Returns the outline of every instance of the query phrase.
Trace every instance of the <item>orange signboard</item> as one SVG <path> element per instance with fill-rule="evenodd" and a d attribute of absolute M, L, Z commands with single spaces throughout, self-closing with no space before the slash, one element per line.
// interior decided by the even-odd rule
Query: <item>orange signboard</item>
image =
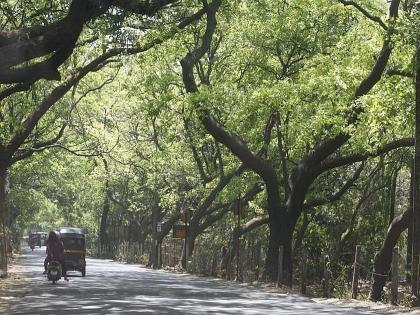
<path fill-rule="evenodd" d="M 174 225 L 173 228 L 173 238 L 176 238 L 185 239 L 187 235 L 187 227 L 184 225 Z"/>

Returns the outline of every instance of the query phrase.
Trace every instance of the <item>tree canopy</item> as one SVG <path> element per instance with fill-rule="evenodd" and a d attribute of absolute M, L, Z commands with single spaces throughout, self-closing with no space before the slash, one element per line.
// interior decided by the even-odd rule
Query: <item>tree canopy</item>
<path fill-rule="evenodd" d="M 281 1 L 101 0 L 35 1 L 7 0 L 0 3 L 0 208 L 2 226 L 16 241 L 26 229 L 50 230 L 62 226 L 80 226 L 88 233 L 92 248 L 116 241 L 151 242 L 151 264 L 156 265 L 159 247 L 187 210 L 193 210 L 184 252 L 193 257 L 199 240 L 227 247 L 232 257 L 235 240 L 242 238 L 266 245 L 264 273 L 268 279 L 277 279 L 279 247 L 283 248 L 283 282 L 289 285 L 293 282 L 298 253 L 306 247 L 314 261 L 320 260 L 316 253 L 322 252 L 334 258 L 336 274 L 350 258 L 344 255 L 359 243 L 379 251 L 391 229 L 394 218 L 410 212 L 412 183 L 416 93 L 412 83 L 416 75 L 420 10 L 416 1 L 330 0 L 303 1 L 299 0 Z M 237 207 L 244 208 L 240 224 L 234 228 L 236 220 L 234 211 Z M 411 252 L 410 243 L 400 238 L 400 242 Z"/>

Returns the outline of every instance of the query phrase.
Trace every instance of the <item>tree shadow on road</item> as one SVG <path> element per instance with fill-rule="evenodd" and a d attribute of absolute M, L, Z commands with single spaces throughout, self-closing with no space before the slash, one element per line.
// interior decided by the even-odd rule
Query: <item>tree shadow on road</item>
<path fill-rule="evenodd" d="M 15 292 L 15 298 L 11 301 L 7 314 L 61 314 L 65 315 L 86 314 L 94 315 L 99 314 L 244 314 L 260 314 L 264 315 L 277 314 L 309 315 L 316 314 L 328 315 L 349 314 L 357 315 L 366 314 L 373 314 L 365 309 L 351 310 L 341 306 L 334 306 L 318 304 L 307 298 L 296 295 L 290 295 L 269 293 L 250 288 L 228 283 L 218 283 L 197 278 L 144 269 L 133 265 L 126 265 L 104 260 L 92 259 L 87 261 L 88 273 L 84 278 L 79 276 L 71 277 L 69 282 L 60 281 L 57 285 L 53 285 L 42 276 L 42 266 L 39 262 L 41 255 L 36 251 L 27 255 L 21 260 L 23 267 L 20 275 L 28 279 L 27 285 L 19 288 L 20 292 Z"/>

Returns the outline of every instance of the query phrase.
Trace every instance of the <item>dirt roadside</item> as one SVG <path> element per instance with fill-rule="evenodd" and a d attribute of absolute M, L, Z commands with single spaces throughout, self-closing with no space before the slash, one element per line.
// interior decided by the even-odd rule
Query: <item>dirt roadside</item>
<path fill-rule="evenodd" d="M 369 311 L 379 315 L 420 315 L 420 308 L 412 308 L 387 304 L 380 302 L 374 302 L 367 300 L 341 299 L 335 298 L 325 298 L 307 297 L 317 303 L 322 304 L 334 305 L 352 308 L 356 310 Z M 293 295 L 300 295 L 298 291 L 298 287 L 294 288 L 294 290 L 284 287 L 277 287 L 271 284 L 257 282 L 251 283 L 238 283 L 231 281 L 227 281 L 223 279 L 186 273 L 181 271 L 163 270 L 165 272 L 178 274 L 191 277 L 204 278 L 209 281 L 220 282 L 229 282 L 234 283 L 240 286 L 255 288 L 264 292 L 288 294 Z"/>
<path fill-rule="evenodd" d="M 369 301 L 365 301 L 348 299 L 339 299 L 331 298 L 329 299 L 319 298 L 312 299 L 318 303 L 333 305 L 348 306 L 357 309 L 366 309 L 374 312 L 378 314 L 395 315 L 420 315 L 420 308 L 411 308 L 399 306 L 395 306 L 378 302 L 377 303 Z"/>
<path fill-rule="evenodd" d="M 8 266 L 8 276 L 4 278 L 0 278 L 0 314 L 4 313 L 9 303 L 13 301 L 13 299 L 21 294 L 21 290 L 24 286 L 25 281 L 22 276 L 21 271 L 16 263 L 16 259 L 20 259 L 17 256 L 14 261 Z"/>

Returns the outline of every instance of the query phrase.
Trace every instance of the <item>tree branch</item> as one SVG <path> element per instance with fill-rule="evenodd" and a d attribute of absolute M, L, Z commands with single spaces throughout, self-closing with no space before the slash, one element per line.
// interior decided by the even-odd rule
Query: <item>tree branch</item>
<path fill-rule="evenodd" d="M 395 67 L 386 71 L 386 75 L 391 76 L 400 76 L 410 78 L 414 78 L 414 74 L 410 71 L 405 70 L 401 70 Z"/>
<path fill-rule="evenodd" d="M 192 223 L 198 223 L 201 218 L 205 215 L 207 210 L 214 201 L 220 192 L 229 184 L 233 177 L 240 175 L 246 168 L 242 163 L 239 167 L 220 178 L 218 183 L 212 190 L 206 198 L 201 202 L 192 219 Z"/>
<path fill-rule="evenodd" d="M 287 202 L 288 208 L 293 210 L 289 214 L 292 223 L 296 223 L 302 210 L 303 200 L 307 191 L 317 176 L 321 174 L 322 169 L 319 165 L 339 148 L 345 144 L 352 136 L 347 133 L 341 133 L 333 138 L 326 139 L 318 143 L 312 151 L 311 149 L 294 169 L 289 178 L 289 184 L 292 192 Z M 381 78 L 387 64 L 392 51 L 390 34 L 387 34 L 380 53 L 374 65 L 368 75 L 364 78 L 355 91 L 353 99 L 357 100 L 361 97 L 369 93 L 374 86 L 378 83 Z M 360 114 L 364 109 L 360 106 L 350 107 L 347 120 L 349 125 L 356 123 Z M 392 0 L 390 7 L 389 14 L 391 21 L 398 16 L 398 8 L 401 0 Z"/>
<path fill-rule="evenodd" d="M 29 82 L 25 83 L 17 84 L 11 87 L 5 89 L 0 92 L 0 102 L 11 95 L 16 93 L 25 91 L 29 90 L 32 85 L 33 82 Z"/>
<path fill-rule="evenodd" d="M 348 179 L 345 183 L 338 191 L 333 194 L 329 196 L 325 196 L 325 197 L 312 200 L 304 204 L 304 209 L 312 208 L 324 205 L 324 204 L 331 203 L 338 200 L 350 189 L 360 176 L 361 173 L 364 167 L 364 166 L 363 162 L 356 170 L 351 178 Z"/>
<path fill-rule="evenodd" d="M 118 0 L 72 0 L 67 15 L 62 19 L 45 26 L 34 26 L 28 29 L 5 32 L 0 32 L 0 84 L 33 82 L 40 79 L 55 80 L 60 80 L 59 66 L 71 55 L 83 28 L 87 22 L 103 14 L 112 6 L 134 13 L 153 17 L 158 11 L 180 0 L 156 0 L 152 1 Z M 178 24 L 178 28 L 183 28 L 202 16 L 205 13 L 201 10 L 192 16 L 184 19 Z M 27 61 L 52 55 L 45 60 L 31 65 L 26 65 Z M 22 67 L 15 67 L 19 65 L 25 65 Z"/>
<path fill-rule="evenodd" d="M 143 46 L 126 49 L 127 48 L 117 48 L 111 49 L 101 55 L 79 70 L 76 74 L 71 76 L 65 81 L 54 89 L 38 106 L 35 111 L 26 118 L 22 123 L 20 129 L 16 131 L 5 147 L 5 153 L 10 159 L 14 153 L 27 138 L 43 115 L 77 83 L 90 72 L 97 71 L 106 65 L 111 58 L 122 54 L 130 55 L 140 53 L 146 51 L 163 42 L 165 38 L 156 38 Z M 178 25 L 178 29 L 184 28 L 188 25 L 183 21 Z M 179 30 L 176 30 L 167 36 L 172 36 Z M 188 19 L 188 23 L 192 23 L 193 19 Z M 194 18 L 200 16 L 199 14 L 194 16 Z"/>
<path fill-rule="evenodd" d="M 386 144 L 380 148 L 373 152 L 367 152 L 355 154 L 350 155 L 341 157 L 332 157 L 326 160 L 315 169 L 313 173 L 319 174 L 332 169 L 342 166 L 348 165 L 366 160 L 369 158 L 371 158 L 383 155 L 391 151 L 399 148 L 408 147 L 414 146 L 414 138 L 405 138 L 396 140 Z"/>
<path fill-rule="evenodd" d="M 374 22 L 379 24 L 384 30 L 388 30 L 388 28 L 381 18 L 377 16 L 375 16 L 371 14 L 359 4 L 354 1 L 341 0 L 337 0 L 345 6 L 352 6 L 358 10 L 360 12 L 366 17 Z"/>
<path fill-rule="evenodd" d="M 67 123 L 63 124 L 58 133 L 54 138 L 41 142 L 36 143 L 30 148 L 18 149 L 13 156 L 11 160 L 11 164 L 17 163 L 16 162 L 27 158 L 31 156 L 36 152 L 40 152 L 52 147 L 52 146 L 56 144 L 59 139 L 63 136 L 66 126 L 67 128 Z"/>
<path fill-rule="evenodd" d="M 203 232 L 214 223 L 223 218 L 224 215 L 236 207 L 236 200 L 233 202 L 217 206 L 208 210 L 206 213 L 206 217 L 204 221 L 200 224 L 197 230 L 197 235 Z M 259 193 L 264 189 L 262 183 L 257 183 L 249 190 L 245 194 L 241 199 L 241 204 L 247 203 L 255 197 Z"/>

